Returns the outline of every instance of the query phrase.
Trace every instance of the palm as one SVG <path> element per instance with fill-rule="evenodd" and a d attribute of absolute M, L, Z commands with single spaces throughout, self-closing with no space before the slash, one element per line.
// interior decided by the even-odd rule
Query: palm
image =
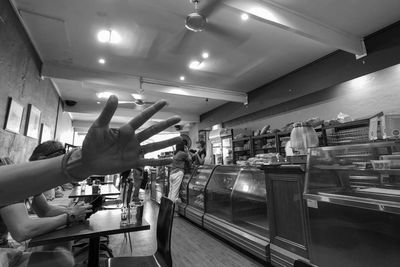
<path fill-rule="evenodd" d="M 150 127 L 136 134 L 135 131 L 142 125 L 155 113 L 163 107 L 166 103 L 162 101 L 145 110 L 138 116 L 125 125 L 118 129 L 111 129 L 108 125 L 117 107 L 118 101 L 115 97 L 110 97 L 105 108 L 100 116 L 89 130 L 83 143 L 82 154 L 82 158 L 85 165 L 95 174 L 110 174 L 119 172 L 128 169 L 148 165 L 159 165 L 168 164 L 170 161 L 160 160 L 149 160 L 143 159 L 144 154 L 172 145 L 180 141 L 180 137 L 156 143 L 140 146 L 140 143 L 157 133 L 172 125 L 176 124 L 180 119 L 176 117 L 171 118 Z"/>

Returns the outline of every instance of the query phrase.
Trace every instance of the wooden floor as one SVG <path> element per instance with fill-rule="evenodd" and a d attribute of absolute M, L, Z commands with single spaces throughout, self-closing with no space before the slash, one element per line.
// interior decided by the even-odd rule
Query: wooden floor
<path fill-rule="evenodd" d="M 181 217 L 177 216 L 174 219 L 172 235 L 172 251 L 173 263 L 175 267 L 195 266 L 202 267 L 227 266 L 232 267 L 265 266 L 251 257 L 232 247 Z M 156 249 L 156 237 L 155 233 L 156 227 L 156 220 L 158 212 L 158 205 L 149 200 L 149 196 L 145 196 L 145 209 L 144 217 L 151 225 L 151 230 L 133 233 L 131 235 L 133 253 L 131 253 L 129 244 L 123 235 L 110 235 L 110 248 L 112 248 L 114 256 L 145 255 L 152 255 Z"/>

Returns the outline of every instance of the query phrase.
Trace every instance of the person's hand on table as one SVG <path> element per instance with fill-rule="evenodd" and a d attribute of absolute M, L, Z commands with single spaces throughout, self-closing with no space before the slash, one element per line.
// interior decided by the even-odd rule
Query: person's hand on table
<path fill-rule="evenodd" d="M 135 132 L 152 117 L 168 103 L 162 100 L 157 102 L 127 123 L 118 129 L 109 128 L 109 124 L 118 106 L 118 100 L 116 96 L 111 96 L 99 117 L 90 128 L 83 142 L 83 146 L 81 150 L 77 150 L 71 154 L 66 163 L 66 172 L 75 180 L 82 180 L 90 175 L 95 174 L 103 175 L 121 172 L 128 169 L 146 166 L 153 166 L 166 165 L 171 163 L 172 159 L 144 159 L 144 154 L 155 151 L 174 145 L 182 140 L 179 136 L 168 140 L 142 145 L 140 144 L 154 135 L 179 122 L 181 118 L 174 116 L 164 121 L 162 121 L 139 132 Z"/>
<path fill-rule="evenodd" d="M 74 216 L 74 220 L 77 221 L 82 221 L 86 220 L 86 215 L 93 212 L 92 207 L 92 205 L 88 204 L 80 203 L 70 208 L 70 214 Z"/>

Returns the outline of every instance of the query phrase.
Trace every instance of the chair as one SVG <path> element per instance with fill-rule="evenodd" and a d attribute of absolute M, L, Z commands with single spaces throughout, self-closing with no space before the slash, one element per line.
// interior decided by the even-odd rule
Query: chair
<path fill-rule="evenodd" d="M 172 267 L 171 246 L 171 238 L 173 219 L 175 204 L 169 199 L 165 197 L 162 197 L 157 222 L 157 249 L 156 253 L 150 256 L 132 257 L 117 257 L 108 259 L 105 266 L 112 267 L 150 266 Z"/>

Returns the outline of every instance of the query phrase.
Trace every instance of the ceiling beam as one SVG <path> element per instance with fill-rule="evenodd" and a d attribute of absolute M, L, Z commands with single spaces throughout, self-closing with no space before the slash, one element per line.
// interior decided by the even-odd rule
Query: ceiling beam
<path fill-rule="evenodd" d="M 173 116 L 177 115 L 181 117 L 181 122 L 200 122 L 200 116 L 195 114 L 191 114 L 186 112 L 174 111 L 176 110 L 170 111 L 165 111 L 161 110 L 152 116 L 150 120 L 154 121 L 158 121 L 165 120 Z M 91 111 L 88 113 L 87 109 L 82 108 L 82 109 L 76 106 L 72 107 L 65 106 L 65 112 L 68 112 L 72 113 L 73 118 L 79 118 L 80 114 L 84 118 L 91 114 L 93 115 L 93 122 L 97 118 L 101 111 L 100 107 L 97 111 Z M 123 108 L 117 108 L 116 112 L 114 113 L 114 117 L 125 117 L 127 121 L 141 113 L 141 111 Z M 91 121 L 91 119 L 88 120 Z"/>
<path fill-rule="evenodd" d="M 92 122 L 90 121 L 74 120 L 72 123 L 72 127 L 74 128 L 76 132 L 87 132 L 90 127 L 92 124 Z M 173 126 L 170 127 L 162 131 L 162 133 L 178 132 L 177 131 Z M 125 124 L 121 123 L 111 123 L 110 126 L 110 128 L 119 128 Z M 154 122 L 152 123 L 148 123 L 137 130 L 137 132 L 139 132 L 145 129 L 154 124 L 156 123 Z M 183 125 L 185 124 L 179 123 L 179 125 Z"/>
<path fill-rule="evenodd" d="M 100 71 L 74 67 L 48 62 L 43 62 L 41 73 L 42 77 L 79 81 L 82 82 L 84 87 L 110 88 L 110 86 L 120 89 L 125 89 L 130 91 L 134 88 L 140 88 L 139 76 L 122 74 Z M 143 78 L 143 88 L 150 91 L 178 95 L 188 96 L 209 99 L 237 102 L 247 104 L 247 93 L 219 89 L 213 88 L 174 83 L 152 79 Z"/>
<path fill-rule="evenodd" d="M 367 54 L 364 42 L 362 38 L 347 33 L 316 20 L 269 0 L 250 0 L 246 1 L 236 0 L 229 0 L 223 3 L 233 8 L 239 10 L 248 14 L 254 18 L 260 21 L 279 28 L 302 36 L 327 45 L 356 55 L 357 58 L 363 57 Z"/>

